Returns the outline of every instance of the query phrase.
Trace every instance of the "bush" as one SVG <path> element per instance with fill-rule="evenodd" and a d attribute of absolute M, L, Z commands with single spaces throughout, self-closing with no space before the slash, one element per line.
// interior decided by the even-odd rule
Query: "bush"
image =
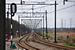
<path fill-rule="evenodd" d="M 75 47 L 75 44 L 73 43 L 64 43 L 65 46 L 70 47 Z"/>
<path fill-rule="evenodd" d="M 71 38 L 73 43 L 75 43 L 75 37 L 73 37 Z"/>
<path fill-rule="evenodd" d="M 70 37 L 66 40 L 65 45 L 66 46 L 68 46 L 75 47 L 75 37 Z"/>

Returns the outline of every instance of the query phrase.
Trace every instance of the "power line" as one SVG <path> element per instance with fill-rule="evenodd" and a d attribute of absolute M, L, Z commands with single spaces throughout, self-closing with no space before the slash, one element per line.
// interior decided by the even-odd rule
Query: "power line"
<path fill-rule="evenodd" d="M 61 11 L 67 9 L 75 6 L 75 4 L 72 5 L 64 8 L 62 8 L 57 10 L 57 11 Z M 55 12 L 56 11 L 50 11 L 52 12 L 48 12 L 48 14 Z M 44 7 L 37 7 L 40 8 L 46 7 L 47 6 L 42 6 Z M 34 7 L 34 9 L 35 9 L 35 8 Z M 36 9 L 37 9 L 37 8 L 36 8 Z"/>
<path fill-rule="evenodd" d="M 75 4 L 72 5 L 64 8 L 62 8 L 57 10 L 57 11 L 61 11 L 67 9 L 75 6 Z M 48 14 L 55 12 L 56 11 L 50 11 L 52 12 L 48 12 Z"/>
<path fill-rule="evenodd" d="M 34 9 L 38 9 L 49 6 L 50 5 L 45 5 L 47 6 L 43 6 L 34 8 Z M 22 9 L 18 9 L 21 10 L 31 10 L 33 8 L 27 9 L 28 8 L 24 9 L 26 8 Z M 6 7 L 6 9 L 7 9 L 7 8 Z M 9 9 L 10 9 L 10 8 L 9 7 Z"/>
<path fill-rule="evenodd" d="M 72 5 L 64 8 L 59 9 L 57 11 L 61 11 L 75 6 L 75 4 Z M 48 12 L 48 14 L 55 12 L 55 11 Z M 38 8 L 42 8 L 47 6 L 43 6 L 43 7 L 38 7 L 38 8 L 36 8 L 37 10 Z M 35 8 L 34 8 L 35 9 Z"/>
<path fill-rule="evenodd" d="M 53 4 L 42 4 L 38 3 L 40 4 L 22 4 L 22 5 L 55 5 Z M 33 8 L 36 9 L 45 7 L 47 6 L 44 6 L 42 7 Z M 6 3 L 6 5 L 10 5 L 12 3 Z M 20 5 L 21 5 L 21 4 L 17 3 L 15 4 Z M 27 9 L 30 10 L 32 9 Z M 57 5 L 58 5 L 58 4 L 57 3 Z M 24 10 L 25 10 L 25 9 L 24 8 Z"/>

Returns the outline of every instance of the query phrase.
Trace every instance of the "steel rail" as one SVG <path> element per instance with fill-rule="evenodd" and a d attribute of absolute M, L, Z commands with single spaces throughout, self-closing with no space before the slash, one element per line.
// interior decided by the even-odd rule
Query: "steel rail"
<path fill-rule="evenodd" d="M 26 35 L 27 36 L 24 42 L 24 44 L 23 46 L 22 41 L 20 41 L 24 38 L 25 38 L 25 36 L 22 38 L 20 39 L 18 45 L 23 48 L 29 50 L 31 48 L 32 49 L 36 50 L 40 50 L 40 49 L 33 47 L 28 44 L 27 40 L 30 35 L 29 33 L 28 35 Z M 27 45 L 29 48 L 26 48 L 24 45 Z"/>
<path fill-rule="evenodd" d="M 75 48 L 73 47 L 68 47 L 61 45 L 55 44 L 57 43 L 52 43 L 42 40 L 40 40 L 42 39 L 38 37 L 41 35 L 37 36 L 39 35 L 36 35 L 33 41 L 38 43 L 43 44 L 50 47 L 54 47 L 58 49 L 69 50 L 75 50 Z"/>

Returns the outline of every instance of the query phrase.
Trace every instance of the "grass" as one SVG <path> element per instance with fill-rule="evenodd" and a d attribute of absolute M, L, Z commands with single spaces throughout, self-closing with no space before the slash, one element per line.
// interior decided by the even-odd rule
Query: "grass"
<path fill-rule="evenodd" d="M 48 32 L 47 35 L 48 38 L 51 37 L 55 36 L 54 35 L 52 32 Z M 44 36 L 42 32 L 42 36 L 46 37 L 46 34 L 44 31 Z"/>
<path fill-rule="evenodd" d="M 71 43 L 64 43 L 64 46 L 69 47 L 74 47 L 75 49 L 75 44 Z"/>
<path fill-rule="evenodd" d="M 63 42 L 64 44 L 63 45 L 67 47 L 74 47 L 75 49 L 75 43 L 70 42 L 72 39 L 72 41 L 75 41 L 75 38 L 71 38 L 74 37 L 75 37 L 73 34 L 73 36 L 71 35 L 70 40 L 69 40 L 68 40 L 65 38 L 69 33 L 68 32 L 57 32 L 57 36 L 58 38 L 62 37 L 64 38 L 62 38 L 61 39 L 62 42 L 63 40 L 62 39 L 66 40 L 67 41 L 69 41 L 69 42 L 66 42 L 65 41 Z M 48 32 L 47 35 L 48 38 L 52 38 L 53 40 L 54 36 L 54 32 Z M 46 37 L 46 33 L 44 33 L 44 37 Z M 39 33 L 41 34 L 42 37 L 43 35 L 43 33 Z M 71 34 L 72 34 L 71 32 L 70 35 Z"/>

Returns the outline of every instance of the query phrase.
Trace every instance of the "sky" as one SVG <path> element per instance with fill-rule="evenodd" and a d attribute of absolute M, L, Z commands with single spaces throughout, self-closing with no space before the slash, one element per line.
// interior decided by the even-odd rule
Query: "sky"
<path fill-rule="evenodd" d="M 56 13 L 56 19 L 57 27 L 60 27 L 58 28 L 62 27 L 66 27 L 70 28 L 71 27 L 75 27 L 75 2 L 69 2 L 71 1 L 75 1 L 73 0 L 69 0 L 69 1 L 64 4 L 66 5 L 63 5 L 63 0 L 56 0 L 57 2 L 58 6 L 57 4 L 57 13 L 56 11 L 57 15 Z M 43 5 L 41 6 L 33 6 L 34 7 L 34 11 L 37 12 L 45 12 L 47 9 L 48 15 L 47 13 L 47 17 L 48 21 L 47 19 L 48 24 L 47 22 L 48 26 L 48 28 L 53 28 L 54 26 L 54 8 L 55 10 L 54 5 Z M 25 6 L 23 5 L 21 6 L 17 6 L 17 11 L 14 17 L 13 18 L 13 19 L 18 21 L 18 16 L 23 16 L 26 14 L 21 14 L 19 13 L 18 15 L 18 12 L 30 12 L 33 10 L 28 10 L 32 8 L 33 7 L 29 5 L 30 6 L 26 5 Z M 54 2 L 55 0 L 37 0 L 39 1 L 35 0 L 22 0 L 27 2 L 25 3 L 30 3 L 30 1 L 40 2 L 44 2 L 48 4 L 49 3 L 50 4 L 54 4 Z M 6 3 L 20 3 L 20 0 L 6 0 Z M 39 22 L 35 22 L 35 21 L 34 19 L 31 24 L 31 21 L 30 20 L 26 23 L 28 26 L 33 25 L 34 27 L 35 23 L 37 23 Z M 38 27 L 42 27 L 42 20 L 39 25 L 38 26 Z M 24 20 L 24 22 L 22 22 L 22 24 L 27 21 L 28 20 Z M 6 9 L 6 13 L 7 11 L 9 9 Z M 30 25 L 27 23 L 30 22 Z M 44 23 L 45 24 L 45 21 L 44 19 Z M 8 6 L 5 7 L 8 8 Z M 40 21 L 39 19 L 38 21 Z M 44 27 L 46 26 L 44 25 Z M 42 8 L 39 8 L 40 7 Z M 24 10 L 25 9 L 27 10 Z M 40 14 L 39 13 L 39 15 L 40 15 Z M 34 14 L 34 16 L 35 16 L 35 15 Z M 42 16 L 42 15 L 41 14 L 41 16 Z M 37 25 L 38 24 L 36 24 L 36 25 Z"/>

